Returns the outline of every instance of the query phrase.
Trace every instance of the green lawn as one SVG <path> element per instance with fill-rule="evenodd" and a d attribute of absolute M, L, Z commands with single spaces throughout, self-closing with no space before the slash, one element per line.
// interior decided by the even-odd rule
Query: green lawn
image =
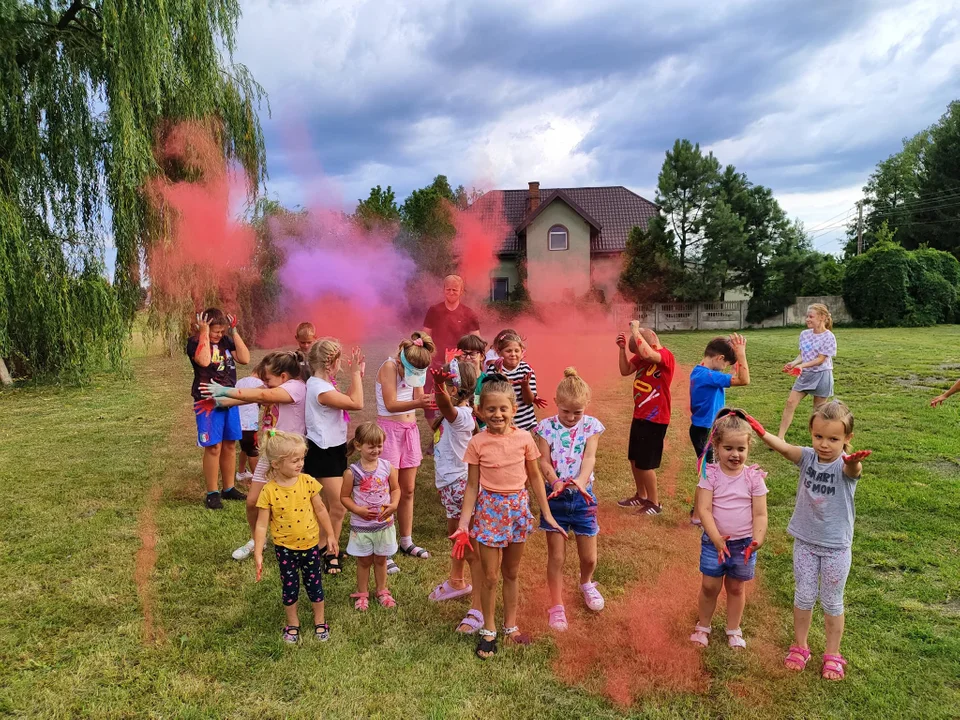
<path fill-rule="evenodd" d="M 528 650 L 504 650 L 490 663 L 472 657 L 473 642 L 451 633 L 465 606 L 428 604 L 425 596 L 446 571 L 443 515 L 433 488 L 432 463 L 422 466 L 416 512 L 417 539 L 435 552 L 432 560 L 399 559 L 403 572 L 390 582 L 400 608 L 355 614 L 347 596 L 354 588 L 351 562 L 344 577 L 325 583 L 333 638 L 327 645 L 282 646 L 277 635 L 282 619 L 275 567 L 268 557 L 264 583 L 254 584 L 252 563 L 234 563 L 228 553 L 244 539 L 245 525 L 239 503 L 220 513 L 204 511 L 194 424 L 188 402 L 189 368 L 185 358 L 133 357 L 133 379 L 100 378 L 82 389 L 26 388 L 0 394 L 0 476 L 8 498 L 0 511 L 0 715 L 46 718 L 273 718 L 300 717 L 467 718 L 958 717 L 960 700 L 960 435 L 957 430 L 960 399 L 935 411 L 927 401 L 960 373 L 960 327 L 908 330 L 838 329 L 837 392 L 856 414 L 856 447 L 874 449 L 858 491 L 853 570 L 846 591 L 848 680 L 839 685 L 820 682 L 816 657 L 802 676 L 785 675 L 778 662 L 791 637 L 792 573 L 788 524 L 797 470 L 756 442 L 752 458 L 770 472 L 770 537 L 760 557 L 758 585 L 744 617 L 747 653 L 733 658 L 722 641 L 722 615 L 715 619 L 714 643 L 700 658 L 683 644 L 695 617 L 696 536 L 686 523 L 686 499 L 695 484 L 684 410 L 677 401 L 665 475 L 678 485 L 663 516 L 653 521 L 620 516 L 612 504 L 631 484 L 624 454 L 630 410 L 629 381 L 598 388 L 591 412 L 607 423 L 597 470 L 604 533 L 598 575 L 609 606 L 600 618 L 586 618 L 576 607 L 573 552 L 568 560 L 572 636 L 557 641 L 538 626 L 544 570 L 543 536 L 532 539 L 520 574 L 529 592 L 521 610 L 538 639 Z M 791 381 L 778 369 L 796 354 L 797 329 L 750 332 L 747 337 L 753 384 L 729 396 L 774 429 Z M 681 363 L 694 365 L 710 334 L 688 333 L 662 337 Z M 693 685 L 671 681 L 656 658 L 674 650 Z M 625 668 L 648 667 L 651 680 L 618 693 Z M 809 403 L 800 408 L 789 439 L 803 443 Z M 606 660 L 587 659 L 599 641 L 611 643 Z M 822 631 L 812 637 L 815 653 L 822 650 Z"/>

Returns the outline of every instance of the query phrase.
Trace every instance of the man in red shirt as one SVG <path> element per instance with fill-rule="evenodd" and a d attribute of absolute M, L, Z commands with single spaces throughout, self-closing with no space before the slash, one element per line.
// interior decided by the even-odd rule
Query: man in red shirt
<path fill-rule="evenodd" d="M 633 392 L 635 406 L 629 441 L 628 454 L 637 489 L 636 494 L 618 502 L 621 507 L 638 507 L 638 514 L 657 515 L 662 512 L 658 494 L 656 470 L 661 464 L 664 439 L 670 419 L 671 409 L 670 387 L 675 369 L 674 355 L 661 345 L 654 330 L 640 327 L 639 321 L 630 321 L 629 349 L 636 354 L 628 360 L 626 353 L 628 342 L 626 335 L 622 333 L 616 338 L 619 349 L 619 366 L 622 377 L 635 373 Z"/>
<path fill-rule="evenodd" d="M 446 352 L 457 348 L 458 341 L 465 335 L 472 334 L 479 336 L 480 326 L 478 317 L 472 309 L 460 303 L 464 290 L 464 281 L 459 275 L 449 275 L 443 280 L 444 301 L 429 308 L 423 323 L 423 331 L 431 337 L 437 349 L 432 362 L 432 367 L 438 368 L 446 362 Z M 428 372 L 424 392 L 430 394 L 433 388 L 432 373 Z M 426 415 L 429 420 L 436 415 L 436 411 L 426 411 Z"/>

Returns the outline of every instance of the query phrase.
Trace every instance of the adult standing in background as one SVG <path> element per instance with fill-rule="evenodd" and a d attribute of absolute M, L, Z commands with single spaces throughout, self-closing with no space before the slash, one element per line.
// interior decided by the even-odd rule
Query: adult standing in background
<path fill-rule="evenodd" d="M 472 309 L 461 303 L 465 288 L 463 279 L 457 275 L 447 275 L 443 281 L 444 301 L 430 307 L 426 314 L 423 325 L 424 332 L 431 337 L 436 347 L 431 367 L 439 369 L 446 361 L 446 352 L 456 350 L 458 341 L 464 336 L 469 334 L 480 335 L 480 325 L 478 316 Z M 425 394 L 433 393 L 433 380 L 432 373 L 428 372 Z M 425 411 L 428 420 L 432 420 L 438 411 Z"/>

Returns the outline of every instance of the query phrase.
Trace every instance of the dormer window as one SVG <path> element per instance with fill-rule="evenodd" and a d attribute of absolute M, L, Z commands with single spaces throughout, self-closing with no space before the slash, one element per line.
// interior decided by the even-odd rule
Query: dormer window
<path fill-rule="evenodd" d="M 548 249 L 551 251 L 564 251 L 568 249 L 569 244 L 568 231 L 563 225 L 555 225 L 550 228 L 548 235 Z"/>

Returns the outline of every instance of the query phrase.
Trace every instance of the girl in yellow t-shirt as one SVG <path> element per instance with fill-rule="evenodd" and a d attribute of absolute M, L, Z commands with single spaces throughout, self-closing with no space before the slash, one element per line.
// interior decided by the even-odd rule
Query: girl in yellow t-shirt
<path fill-rule="evenodd" d="M 267 481 L 257 501 L 258 513 L 254 537 L 255 543 L 254 551 L 258 582 L 262 575 L 263 555 L 268 523 L 273 538 L 280 572 L 282 597 L 287 623 L 282 632 L 282 639 L 290 644 L 300 642 L 300 631 L 297 607 L 301 575 L 308 596 L 313 606 L 316 641 L 329 640 L 329 627 L 324 618 L 323 568 L 319 544 L 321 526 L 327 539 L 326 552 L 335 555 L 339 552 L 337 539 L 333 532 L 331 522 L 320 495 L 322 487 L 313 477 L 302 473 L 306 448 L 305 438 L 297 434 L 270 430 L 264 446 L 265 461 L 268 465 Z"/>

